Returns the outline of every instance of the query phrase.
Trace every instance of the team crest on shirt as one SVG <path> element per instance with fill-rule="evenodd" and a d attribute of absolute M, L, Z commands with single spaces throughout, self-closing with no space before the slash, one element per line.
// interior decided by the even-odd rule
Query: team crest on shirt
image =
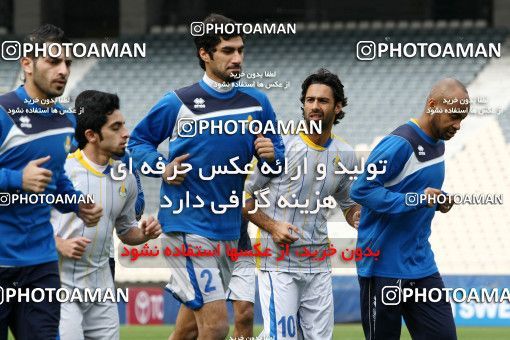
<path fill-rule="evenodd" d="M 71 149 L 71 139 L 69 135 L 68 137 L 67 135 L 66 140 L 64 144 L 64 149 L 66 153 L 69 153 Z"/>
<path fill-rule="evenodd" d="M 249 125 L 249 124 L 253 119 L 252 115 L 249 115 L 246 120 L 242 120 L 241 123 L 242 124 L 244 125 L 243 129 L 248 129 Z"/>
<path fill-rule="evenodd" d="M 338 154 L 337 154 L 335 158 L 334 158 L 332 162 L 333 162 L 333 166 L 335 170 L 340 170 L 340 165 L 339 167 L 340 159 L 340 158 Z"/>
<path fill-rule="evenodd" d="M 119 190 L 119 196 L 121 197 L 125 197 L 127 196 L 125 184 L 123 181 L 122 184 Z"/>

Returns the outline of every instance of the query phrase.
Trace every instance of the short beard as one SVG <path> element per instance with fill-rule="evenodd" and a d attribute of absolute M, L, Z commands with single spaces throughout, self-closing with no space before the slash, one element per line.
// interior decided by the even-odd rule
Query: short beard
<path fill-rule="evenodd" d="M 231 83 L 236 82 L 239 80 L 239 76 L 240 72 L 238 72 L 234 73 L 234 77 L 231 77 L 230 74 L 232 73 L 228 73 L 228 75 L 225 75 L 219 72 L 217 72 L 213 71 L 214 74 L 219 78 L 223 80 L 223 82 L 230 84 Z"/>
<path fill-rule="evenodd" d="M 320 122 L 322 131 L 327 131 L 328 129 L 332 129 L 334 125 L 334 121 L 336 118 L 336 114 L 332 121 L 326 121 L 324 117 L 326 116 L 323 112 L 323 118 Z M 304 108 L 302 106 L 301 111 L 302 109 L 302 115 L 303 119 L 306 123 L 310 131 L 312 130 L 311 123 L 312 120 L 311 120 L 306 117 Z"/>
<path fill-rule="evenodd" d="M 437 126 L 433 118 L 431 121 L 431 131 L 434 135 L 433 138 L 445 140 L 444 139 L 443 137 L 447 134 L 445 132 L 444 136 L 443 134 Z"/>
<path fill-rule="evenodd" d="M 123 151 L 119 152 L 112 152 L 113 155 L 117 157 L 121 158 L 126 154 L 126 150 L 124 149 Z"/>
<path fill-rule="evenodd" d="M 34 70 L 32 79 L 34 86 L 38 88 L 38 90 L 46 95 L 46 97 L 51 99 L 54 98 L 58 97 L 62 95 L 65 89 L 65 85 L 62 90 L 62 91 L 59 92 L 53 91 L 48 87 L 43 86 L 42 82 L 39 82 L 38 75 L 39 74 L 35 65 L 34 63 Z"/>

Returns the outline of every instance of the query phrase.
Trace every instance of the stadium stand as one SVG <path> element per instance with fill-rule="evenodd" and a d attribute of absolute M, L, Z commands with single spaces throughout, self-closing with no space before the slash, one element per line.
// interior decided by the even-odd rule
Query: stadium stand
<path fill-rule="evenodd" d="M 17 77 L 19 70 L 19 64 L 15 61 L 3 61 L 0 64 L 0 93 L 4 93 L 10 91 L 14 86 L 18 82 Z"/>

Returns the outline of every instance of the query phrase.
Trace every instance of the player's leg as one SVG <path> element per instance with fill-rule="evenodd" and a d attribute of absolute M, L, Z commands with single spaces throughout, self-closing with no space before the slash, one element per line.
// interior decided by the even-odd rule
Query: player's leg
<path fill-rule="evenodd" d="M 331 339 L 333 334 L 334 322 L 334 311 L 332 285 L 332 278 L 330 272 L 313 274 L 302 274 L 306 279 L 305 287 L 301 295 L 301 304 L 298 311 L 299 322 L 298 323 L 298 328 L 304 339 Z"/>
<path fill-rule="evenodd" d="M 120 333 L 119 335 L 120 326 L 117 306 L 116 303 L 109 301 L 110 302 L 92 303 L 86 303 L 86 307 L 84 308 L 83 323 L 83 331 L 85 339 L 104 340 L 115 340 L 119 339 Z"/>
<path fill-rule="evenodd" d="M 441 299 L 439 299 L 439 292 L 433 291 L 430 294 L 433 301 L 440 300 L 437 302 L 421 301 L 417 302 L 406 302 L 403 306 L 403 316 L 412 338 L 418 340 L 426 339 L 449 340 L 453 340 L 457 339 L 455 325 L 451 305 L 447 302 L 446 295 L 442 294 Z M 425 290 L 427 299 L 431 289 L 436 288 L 443 291 L 444 284 L 439 272 L 425 278 L 416 280 L 409 280 L 413 282 L 412 287 L 420 291 Z"/>
<path fill-rule="evenodd" d="M 7 303 L 3 302 L 5 303 L 0 304 L 0 340 L 4 340 L 7 339 L 8 333 L 9 318 L 11 313 L 12 305 L 11 303 Z M 5 288 L 1 285 L 2 289 L 4 289 Z"/>
<path fill-rule="evenodd" d="M 241 337 L 248 338 L 253 337 L 253 330 L 254 308 L 254 303 L 250 301 L 234 300 L 236 301 L 232 301 L 233 305 L 234 313 L 234 319 L 235 323 L 233 336 L 237 338 L 237 337 Z"/>
<path fill-rule="evenodd" d="M 198 328 L 193 310 L 187 307 L 183 304 L 181 304 L 177 317 L 174 332 L 170 335 L 169 340 L 192 340 L 197 339 L 198 335 Z"/>
<path fill-rule="evenodd" d="M 61 316 L 59 328 L 59 334 L 61 340 L 84 340 L 84 333 L 82 325 L 83 319 L 83 312 L 80 303 L 74 302 L 67 302 L 61 304 Z"/>
<path fill-rule="evenodd" d="M 400 301 L 393 299 L 394 294 L 399 300 L 400 292 L 395 291 L 401 287 L 401 280 L 389 278 L 373 277 L 368 278 L 362 277 L 358 277 L 360 285 L 360 302 L 362 322 L 364 332 L 366 340 L 400 340 L 402 317 L 402 307 Z M 387 293 L 391 290 L 393 293 Z"/>
<path fill-rule="evenodd" d="M 198 340 L 216 340 L 225 339 L 229 332 L 229 326 L 227 309 L 226 305 L 226 301 L 223 299 L 205 303 L 200 309 L 194 311 L 198 329 Z"/>
<path fill-rule="evenodd" d="M 227 300 L 232 301 L 234 312 L 234 337 L 242 337 L 246 338 L 253 337 L 253 324 L 254 312 L 256 271 L 255 270 L 255 261 L 253 257 L 249 257 L 245 258 L 239 258 L 234 264 L 234 268 L 227 292 Z"/>
<path fill-rule="evenodd" d="M 198 338 L 198 326 L 196 320 L 194 311 L 183 304 L 181 304 L 176 321 L 176 326 L 173 332 L 169 338 L 169 340 L 192 340 Z M 236 308 L 234 304 L 234 312 Z"/>
<path fill-rule="evenodd" d="M 54 289 L 51 299 L 46 291 L 43 301 L 39 301 L 41 295 L 34 293 L 37 301 L 22 302 L 18 304 L 11 327 L 13 333 L 17 339 L 54 339 L 57 337 L 60 317 L 60 303 L 56 297 L 56 290 L 60 288 L 60 281 L 58 269 L 58 261 L 50 262 L 23 268 L 23 274 L 20 281 L 17 283 L 17 287 L 23 289 L 27 288 L 31 292 L 38 288 L 42 290 Z"/>
<path fill-rule="evenodd" d="M 3 290 L 0 302 L 0 340 L 6 340 L 8 335 L 8 329 L 10 321 L 15 311 L 14 310 L 16 303 L 10 302 L 5 301 L 7 289 L 11 288 L 15 288 L 14 283 L 18 281 L 18 278 L 22 269 L 13 267 L 11 268 L 0 268 L 0 288 Z"/>
<path fill-rule="evenodd" d="M 276 339 L 298 339 L 297 324 L 297 315 L 301 288 L 299 283 L 296 279 L 297 275 L 293 273 L 264 271 L 260 271 L 258 275 L 260 301 L 262 314 L 264 322 L 264 330 L 260 337 Z"/>
<path fill-rule="evenodd" d="M 233 266 L 226 254 L 226 242 L 219 241 L 221 248 L 220 257 L 198 257 L 166 256 L 166 260 L 171 269 L 171 276 L 166 288 L 175 298 L 194 311 L 200 339 L 204 337 L 216 338 L 225 333 L 224 338 L 228 333 L 228 317 L 226 309 L 225 294 L 230 278 Z M 195 249 L 200 246 L 202 250 L 214 250 L 218 242 L 209 240 L 197 235 L 178 233 L 170 233 L 162 241 L 165 246 L 173 249 L 182 247 Z M 186 327 L 178 322 L 188 322 L 188 318 L 177 319 L 177 329 Z M 235 247 L 236 241 L 229 241 L 229 247 Z"/>

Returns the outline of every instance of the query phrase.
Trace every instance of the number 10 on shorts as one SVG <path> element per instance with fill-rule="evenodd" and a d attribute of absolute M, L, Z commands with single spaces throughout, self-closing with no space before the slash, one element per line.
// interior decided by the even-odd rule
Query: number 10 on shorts
<path fill-rule="evenodd" d="M 294 316 L 290 315 L 292 316 L 285 317 L 287 316 L 282 316 L 280 320 L 278 322 L 278 327 L 281 327 L 281 331 L 282 337 L 287 337 L 287 332 L 289 337 L 294 337 L 296 334 L 296 324 Z"/>

